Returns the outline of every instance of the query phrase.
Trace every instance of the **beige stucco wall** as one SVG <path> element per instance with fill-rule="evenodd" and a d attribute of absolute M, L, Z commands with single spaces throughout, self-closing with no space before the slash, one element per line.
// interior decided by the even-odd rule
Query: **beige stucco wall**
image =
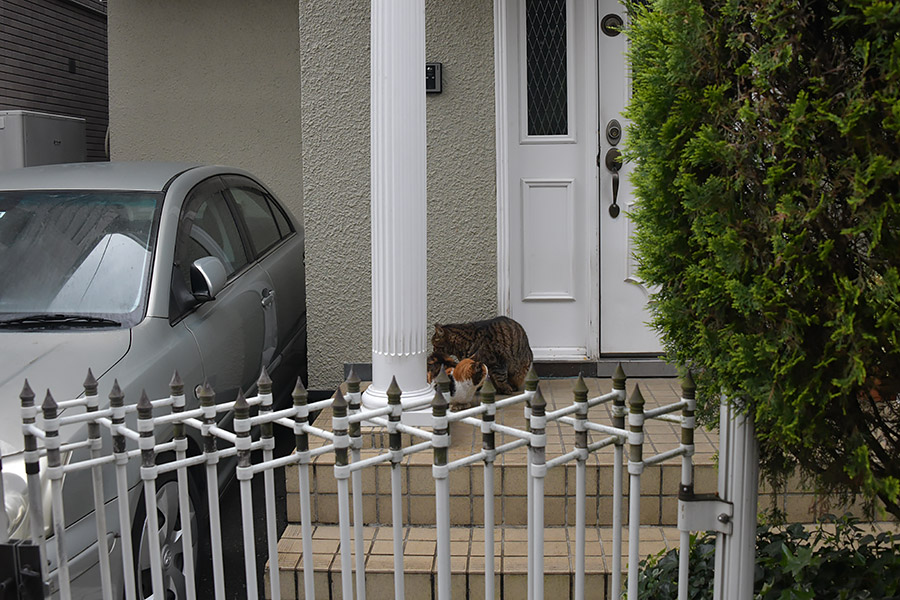
<path fill-rule="evenodd" d="M 343 363 L 371 361 L 369 175 L 369 2 L 365 0 L 337 0 L 326 3 L 301 1 L 300 19 L 304 185 L 304 213 L 307 235 L 307 273 L 311 388 L 330 388 L 340 383 Z M 428 158 L 428 311 L 430 322 L 460 321 L 492 316 L 496 311 L 496 230 L 493 35 L 493 3 L 482 0 L 426 0 L 427 60 L 443 63 L 443 93 L 427 98 Z"/>
<path fill-rule="evenodd" d="M 301 133 L 300 126 L 300 74 L 297 0 L 268 0 L 259 3 L 240 0 L 112 0 L 108 1 L 110 117 L 111 156 L 115 160 L 182 160 L 224 164 L 247 169 L 258 176 L 302 219 Z"/>

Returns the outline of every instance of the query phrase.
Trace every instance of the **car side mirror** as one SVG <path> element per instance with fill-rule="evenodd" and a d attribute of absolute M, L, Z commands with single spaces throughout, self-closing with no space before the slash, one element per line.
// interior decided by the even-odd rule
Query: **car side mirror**
<path fill-rule="evenodd" d="M 224 287 L 227 280 L 227 274 L 224 265 L 220 259 L 208 255 L 193 262 L 190 269 L 191 289 L 194 297 L 200 302 L 212 301 Z"/>

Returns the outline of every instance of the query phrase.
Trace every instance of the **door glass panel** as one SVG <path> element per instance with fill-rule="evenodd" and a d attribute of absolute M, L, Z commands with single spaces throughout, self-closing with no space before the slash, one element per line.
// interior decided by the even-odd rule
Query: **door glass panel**
<path fill-rule="evenodd" d="M 526 0 L 526 47 L 528 136 L 568 135 L 568 118 L 566 0 Z"/>
<path fill-rule="evenodd" d="M 176 265 L 184 276 L 186 282 L 190 280 L 190 267 L 194 260 L 207 256 L 213 256 L 221 260 L 230 277 L 247 264 L 248 260 L 236 225 L 224 197 L 217 191 L 208 191 L 204 189 L 194 194 L 187 204 L 182 213 L 175 253 Z"/>

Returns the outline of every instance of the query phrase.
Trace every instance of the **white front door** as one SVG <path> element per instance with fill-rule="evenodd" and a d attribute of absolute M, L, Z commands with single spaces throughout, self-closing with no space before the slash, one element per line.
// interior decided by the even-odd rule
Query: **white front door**
<path fill-rule="evenodd" d="M 624 8 L 614 0 L 496 0 L 498 35 L 498 109 L 499 159 L 498 194 L 500 241 L 500 309 L 524 325 L 537 360 L 586 360 L 609 354 L 658 352 L 658 338 L 645 324 L 647 292 L 634 277 L 629 240 L 631 228 L 626 213 L 632 201 L 626 166 L 620 169 L 616 202 L 621 208 L 618 217 L 611 217 L 613 174 L 604 164 L 605 155 L 613 146 L 606 136 L 605 127 L 613 119 L 626 126 L 620 114 L 626 103 L 625 35 L 608 36 L 600 32 L 600 19 L 613 12 L 624 18 Z"/>

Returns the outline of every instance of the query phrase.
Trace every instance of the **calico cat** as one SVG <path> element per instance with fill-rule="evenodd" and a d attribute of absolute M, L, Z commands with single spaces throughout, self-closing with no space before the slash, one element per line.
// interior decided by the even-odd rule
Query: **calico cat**
<path fill-rule="evenodd" d="M 497 391 L 502 394 L 511 394 L 522 388 L 525 377 L 532 363 L 533 356 L 525 330 L 519 323 L 505 316 L 501 316 L 489 320 L 445 325 L 436 324 L 432 340 L 435 354 L 447 356 L 462 356 L 484 364 Z"/>
<path fill-rule="evenodd" d="M 455 357 L 436 353 L 432 353 L 428 359 L 428 365 L 427 382 L 432 383 L 441 370 L 445 371 L 450 381 L 450 409 L 456 411 L 471 407 L 476 404 L 476 394 L 481 388 L 488 375 L 488 369 L 483 363 L 467 358 L 457 361 Z"/>

